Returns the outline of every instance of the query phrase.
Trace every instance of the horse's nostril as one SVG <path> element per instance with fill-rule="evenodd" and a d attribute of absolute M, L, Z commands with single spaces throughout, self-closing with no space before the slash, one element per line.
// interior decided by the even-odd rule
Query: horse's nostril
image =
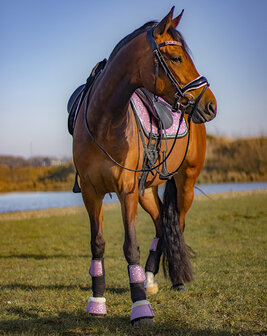
<path fill-rule="evenodd" d="M 211 100 L 208 104 L 208 110 L 210 114 L 216 114 L 216 106 Z"/>

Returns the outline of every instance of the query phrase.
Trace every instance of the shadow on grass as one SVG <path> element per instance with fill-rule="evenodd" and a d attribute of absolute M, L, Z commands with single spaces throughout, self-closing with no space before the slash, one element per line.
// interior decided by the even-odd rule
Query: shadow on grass
<path fill-rule="evenodd" d="M 19 289 L 28 291 L 49 290 L 68 290 L 79 289 L 82 291 L 88 291 L 93 290 L 91 286 L 70 285 L 57 284 L 55 285 L 34 285 L 19 283 L 12 283 L 14 284 L 0 285 L 0 290 L 10 289 L 14 290 L 15 289 Z M 104 291 L 114 294 L 122 294 L 126 293 L 130 291 L 130 289 L 125 287 L 107 287 Z"/>
<path fill-rule="evenodd" d="M 42 260 L 58 258 L 90 258 L 91 260 L 91 256 L 89 254 L 83 255 L 71 255 L 59 254 L 53 255 L 35 254 L 17 254 L 19 255 L 13 254 L 15 255 L 0 256 L 0 259 L 10 259 L 14 258 L 23 259 L 29 259 Z"/>
<path fill-rule="evenodd" d="M 18 315 L 19 317 L 10 321 L 0 321 L 0 331 L 12 334 L 22 334 L 49 335 L 53 334 L 62 335 L 133 335 L 173 335 L 177 336 L 181 335 L 206 336 L 224 336 L 235 335 L 236 333 L 225 330 L 197 329 L 191 328 L 182 321 L 175 322 L 168 320 L 160 323 L 156 322 L 152 325 L 143 325 L 140 327 L 132 327 L 129 320 L 129 316 L 125 315 L 121 316 L 107 316 L 101 319 L 93 318 L 81 311 L 71 313 L 59 312 L 57 317 L 39 317 L 38 313 L 25 311 L 21 308 L 15 308 L 10 308 L 8 312 Z M 248 336 L 253 335 L 250 331 L 239 332 L 239 335 Z"/>
<path fill-rule="evenodd" d="M 1 290 L 10 289 L 19 289 L 28 291 L 43 290 L 72 290 L 76 288 L 81 290 L 84 291 L 91 290 L 91 287 L 87 287 L 76 285 L 65 285 L 61 284 L 55 285 L 35 285 L 19 283 L 12 283 L 14 284 L 1 285 L 0 288 Z"/>

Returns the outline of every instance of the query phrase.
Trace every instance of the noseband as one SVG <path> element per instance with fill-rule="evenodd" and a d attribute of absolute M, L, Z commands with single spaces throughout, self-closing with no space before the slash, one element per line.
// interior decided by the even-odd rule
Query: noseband
<path fill-rule="evenodd" d="M 192 108 L 189 114 L 190 118 L 196 110 L 198 104 L 204 93 L 209 85 L 208 81 L 205 76 L 200 76 L 193 80 L 188 83 L 182 87 L 178 82 L 172 73 L 165 60 L 159 48 L 169 45 L 173 45 L 182 46 L 182 43 L 178 41 L 166 41 L 158 45 L 153 35 L 154 27 L 147 30 L 147 39 L 152 49 L 155 56 L 154 64 L 155 68 L 154 95 L 154 100 L 157 101 L 156 91 L 156 87 L 159 69 L 159 64 L 161 66 L 167 76 L 170 80 L 176 91 L 174 95 L 174 102 L 172 106 L 172 110 L 176 111 L 180 110 L 185 111 L 190 105 Z M 202 91 L 195 101 L 191 94 L 188 94 L 189 91 L 195 90 L 202 87 L 204 87 Z M 180 103 L 180 99 L 185 97 L 189 100 L 186 105 Z M 192 98 L 190 99 L 185 95 L 188 95 Z"/>

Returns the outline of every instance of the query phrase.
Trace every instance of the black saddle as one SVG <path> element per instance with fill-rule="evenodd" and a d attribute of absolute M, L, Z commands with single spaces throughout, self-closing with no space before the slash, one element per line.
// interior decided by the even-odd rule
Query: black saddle
<path fill-rule="evenodd" d="M 74 91 L 69 99 L 67 106 L 67 110 L 69 114 L 73 109 L 75 105 L 79 99 L 79 98 L 84 90 L 85 84 L 84 84 L 80 86 Z"/>
<path fill-rule="evenodd" d="M 76 120 L 79 109 L 84 98 L 86 94 L 91 88 L 93 83 L 98 76 L 104 68 L 107 62 L 106 58 L 104 60 L 96 64 L 87 80 L 86 83 L 78 87 L 72 94 L 68 102 L 67 106 L 67 110 L 69 114 L 68 119 L 68 130 L 71 135 L 73 135 Z"/>
<path fill-rule="evenodd" d="M 74 128 L 78 110 L 81 102 L 82 97 L 84 92 L 85 86 L 85 84 L 84 84 L 80 86 L 72 93 L 67 105 L 67 110 L 69 114 L 68 121 L 68 130 L 71 135 L 73 135 Z"/>

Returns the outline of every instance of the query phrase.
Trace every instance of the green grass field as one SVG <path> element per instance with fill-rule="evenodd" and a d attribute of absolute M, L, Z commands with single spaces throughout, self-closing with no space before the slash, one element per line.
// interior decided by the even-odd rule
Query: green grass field
<path fill-rule="evenodd" d="M 108 315 L 101 319 L 94 319 L 84 313 L 88 298 L 91 294 L 91 282 L 88 272 L 90 261 L 90 234 L 87 216 L 83 208 L 52 210 L 0 215 L 0 334 L 9 335 L 196 335 L 267 335 L 265 308 L 266 304 L 266 249 L 267 195 L 266 191 L 246 195 L 232 194 L 227 197 L 216 197 L 212 200 L 200 198 L 195 201 L 187 217 L 186 242 L 197 252 L 197 256 L 193 261 L 195 280 L 188 285 L 185 293 L 171 291 L 169 282 L 164 279 L 162 269 L 157 277 L 160 288 L 159 293 L 149 298 L 155 314 L 154 325 L 134 328 L 129 323 L 131 307 L 126 261 L 123 256 L 122 247 L 124 234 L 120 211 L 117 206 L 106 208 L 104 215 L 104 231 L 106 242 L 106 254 L 105 259 L 107 288 L 106 292 Z M 142 265 L 144 266 L 154 231 L 150 217 L 140 209 L 138 220 L 138 238 L 141 249 Z"/>

